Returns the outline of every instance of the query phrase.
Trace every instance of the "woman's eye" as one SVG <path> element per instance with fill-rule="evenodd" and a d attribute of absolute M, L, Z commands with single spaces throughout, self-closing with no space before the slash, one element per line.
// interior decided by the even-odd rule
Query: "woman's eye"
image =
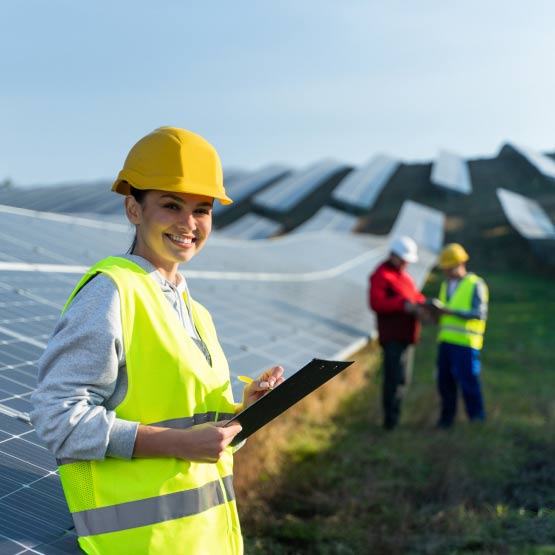
<path fill-rule="evenodd" d="M 175 203 L 168 203 L 163 206 L 166 208 L 172 210 L 179 210 L 179 205 Z"/>

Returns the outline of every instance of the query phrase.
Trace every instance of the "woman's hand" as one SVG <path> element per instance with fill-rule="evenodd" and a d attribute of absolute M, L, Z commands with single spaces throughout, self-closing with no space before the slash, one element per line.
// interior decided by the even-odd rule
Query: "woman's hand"
<path fill-rule="evenodd" d="M 195 426 L 183 431 L 187 433 L 187 438 L 182 438 L 181 445 L 176 445 L 178 458 L 182 458 L 196 462 L 211 463 L 217 462 L 223 455 L 226 449 L 233 439 L 242 429 L 241 425 L 237 421 L 224 428 L 227 421 L 211 422 Z"/>
<path fill-rule="evenodd" d="M 225 427 L 226 421 L 205 423 L 186 429 L 172 429 L 140 425 L 137 432 L 133 457 L 172 457 L 194 462 L 207 463 L 215 463 L 220 459 L 233 439 L 242 429 L 241 425 L 237 422 Z"/>
<path fill-rule="evenodd" d="M 284 369 L 280 366 L 274 366 L 260 375 L 258 378 L 244 388 L 243 393 L 242 403 L 238 410 L 242 410 L 246 408 L 263 396 L 270 390 L 278 386 L 286 380 L 282 376 Z"/>

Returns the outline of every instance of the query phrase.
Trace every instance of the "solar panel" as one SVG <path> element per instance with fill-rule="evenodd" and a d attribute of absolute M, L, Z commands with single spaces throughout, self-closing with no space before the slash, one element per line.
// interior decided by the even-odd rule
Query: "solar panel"
<path fill-rule="evenodd" d="M 555 161 L 551 158 L 535 150 L 512 143 L 510 146 L 527 160 L 531 165 L 535 167 L 537 171 L 546 177 L 552 180 L 555 180 Z"/>
<path fill-rule="evenodd" d="M 334 190 L 332 194 L 332 198 L 342 203 L 350 206 L 354 208 L 366 211 L 370 210 L 379 195 L 391 177 L 400 165 L 399 161 L 387 155 L 381 154 L 372 158 L 368 163 L 361 167 L 354 170 L 345 177 Z"/>
<path fill-rule="evenodd" d="M 520 235 L 528 239 L 555 239 L 555 227 L 544 210 L 537 201 L 511 191 L 499 187 L 496 192 L 505 214 L 510 223 Z"/>
<path fill-rule="evenodd" d="M 213 211 L 216 216 L 231 208 L 246 199 L 254 193 L 281 178 L 289 173 L 289 169 L 280 165 L 270 165 L 251 173 L 245 173 L 230 181 L 225 181 L 226 192 L 229 197 L 233 199 L 233 204 L 228 205 L 224 205 L 220 203 L 215 203 Z"/>
<path fill-rule="evenodd" d="M 290 232 L 289 234 L 336 230 L 349 232 L 353 230 L 357 224 L 358 218 L 353 215 L 331 207 L 325 206 L 320 209 L 310 218 Z"/>
<path fill-rule="evenodd" d="M 415 240 L 419 247 L 434 253 L 438 253 L 443 245 L 444 231 L 444 214 L 440 211 L 413 201 L 407 200 L 403 204 L 396 220 L 389 234 L 391 238 L 403 235 L 408 236 Z"/>
<path fill-rule="evenodd" d="M 0 411 L 0 427 L 2 434 L 0 442 L 0 553 L 18 554 L 27 552 L 47 554 L 38 546 L 57 540 L 73 526 L 63 494 L 54 458 L 39 442 L 30 424 L 21 421 Z M 73 543 L 65 553 L 79 553 L 75 537 Z"/>
<path fill-rule="evenodd" d="M 253 213 L 249 213 L 244 216 L 236 220 L 230 224 L 221 229 L 217 232 L 227 237 L 242 239 L 262 239 L 270 237 L 278 233 L 283 229 L 280 223 L 265 217 Z"/>
<path fill-rule="evenodd" d="M 438 155 L 432 166 L 431 175 L 431 182 L 440 187 L 462 194 L 470 194 L 472 191 L 472 186 L 470 174 L 467 163 L 459 156 L 451 152 L 441 150 Z"/>
<path fill-rule="evenodd" d="M 333 176 L 349 166 L 331 159 L 325 159 L 303 170 L 294 173 L 290 176 L 279 181 L 253 197 L 254 204 L 259 207 L 266 208 L 279 213 L 285 213 L 289 211 L 312 193 Z"/>
<path fill-rule="evenodd" d="M 46 187 L 35 187 L 11 189 L 0 189 L 0 204 L 42 211 L 69 212 L 69 213 L 86 212 L 93 206 L 96 213 L 122 213 L 122 199 L 110 192 L 111 181 L 98 181 L 93 183 L 76 183 L 57 185 L 53 185 Z"/>

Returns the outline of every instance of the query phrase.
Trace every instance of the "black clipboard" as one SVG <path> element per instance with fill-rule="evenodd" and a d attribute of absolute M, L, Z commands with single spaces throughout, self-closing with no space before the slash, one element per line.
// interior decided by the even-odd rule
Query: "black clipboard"
<path fill-rule="evenodd" d="M 353 361 L 331 361 L 319 359 L 314 359 L 289 377 L 280 385 L 267 393 L 248 407 L 233 417 L 226 425 L 238 421 L 242 427 L 242 431 L 235 436 L 231 444 L 233 446 L 241 442 L 266 424 L 353 363 Z"/>

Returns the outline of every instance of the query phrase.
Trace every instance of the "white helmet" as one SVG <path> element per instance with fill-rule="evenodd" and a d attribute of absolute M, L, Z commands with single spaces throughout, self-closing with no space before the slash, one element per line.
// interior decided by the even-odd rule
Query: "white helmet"
<path fill-rule="evenodd" d="M 418 249 L 417 245 L 415 241 L 409 237 L 405 236 L 399 236 L 394 238 L 390 246 L 390 252 L 395 254 L 399 257 L 406 262 L 410 263 L 414 263 L 418 261 Z"/>

